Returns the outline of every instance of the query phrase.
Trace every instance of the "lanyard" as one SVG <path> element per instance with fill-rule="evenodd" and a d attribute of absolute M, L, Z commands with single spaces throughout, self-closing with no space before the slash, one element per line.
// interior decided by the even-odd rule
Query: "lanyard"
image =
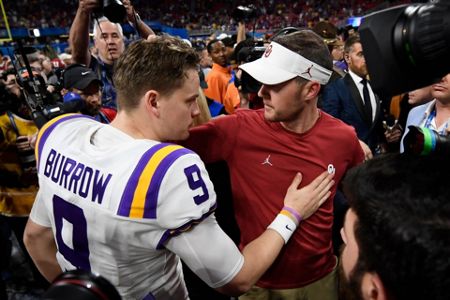
<path fill-rule="evenodd" d="M 424 127 L 432 129 L 432 122 L 434 118 L 435 120 L 436 114 L 436 109 L 434 108 L 430 113 L 425 121 Z M 441 130 L 437 132 L 441 135 L 446 135 L 446 130 L 448 126 L 448 119 L 447 121 Z M 436 129 L 438 129 L 437 127 Z"/>

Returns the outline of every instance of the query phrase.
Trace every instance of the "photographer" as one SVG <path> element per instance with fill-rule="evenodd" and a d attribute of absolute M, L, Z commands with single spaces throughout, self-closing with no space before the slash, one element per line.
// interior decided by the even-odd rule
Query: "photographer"
<path fill-rule="evenodd" d="M 233 98 L 235 104 L 241 108 L 259 109 L 263 107 L 262 98 L 257 95 L 258 91 L 262 85 L 246 73 L 239 69 L 235 70 L 234 83 L 230 84 L 227 89 L 226 100 L 227 103 L 233 103 Z M 261 57 L 265 50 L 262 43 L 257 42 L 250 38 L 243 41 L 237 44 L 233 54 L 237 67 L 241 65 L 255 60 Z"/>
<path fill-rule="evenodd" d="M 46 287 L 47 284 L 35 267 L 23 243 L 22 238 L 25 226 L 38 189 L 34 150 L 31 145 L 34 137 L 38 130 L 31 118 L 22 94 L 20 88 L 16 88 L 21 94 L 17 95 L 10 92 L 14 89 L 8 89 L 1 85 L 0 88 L 0 114 L 0 218 L 0 222 L 3 226 L 0 237 L 0 245 L 7 252 L 0 258 L 3 262 L 0 265 L 7 266 L 11 255 L 11 242 L 8 235 L 13 232 L 16 237 L 22 251 L 27 260 L 35 279 L 36 287 Z M 14 74 L 9 70 L 4 76 L 11 85 Z"/>
<path fill-rule="evenodd" d="M 21 90 L 16 78 L 16 73 L 14 69 L 9 69 L 4 72 L 3 72 L 2 76 L 5 83 L 6 92 L 11 93 L 9 94 L 13 95 L 18 98 L 23 97 Z"/>
<path fill-rule="evenodd" d="M 440 81 L 431 86 L 431 95 L 435 98 L 430 102 L 426 103 L 412 109 L 408 115 L 408 117 L 405 132 L 402 139 L 400 152 L 404 152 L 404 146 L 403 142 L 409 131 L 408 126 L 414 125 L 428 128 L 437 132 L 441 135 L 446 135 L 449 128 L 450 118 L 450 73 L 443 77 Z"/>
<path fill-rule="evenodd" d="M 100 77 L 103 84 L 102 95 L 102 105 L 116 108 L 116 90 L 112 79 L 114 63 L 123 52 L 125 48 L 123 32 L 120 24 L 111 22 L 106 18 L 96 18 L 94 26 L 94 45 L 98 52 L 97 58 L 89 52 L 89 28 L 93 12 L 100 8 L 101 1 L 97 0 L 80 0 L 76 15 L 71 27 L 69 35 L 69 40 L 72 50 L 72 56 L 73 62 L 87 65 Z M 144 39 L 155 33 L 138 16 L 129 0 L 124 0 L 123 4 L 126 10 L 126 21 L 131 23 Z"/>

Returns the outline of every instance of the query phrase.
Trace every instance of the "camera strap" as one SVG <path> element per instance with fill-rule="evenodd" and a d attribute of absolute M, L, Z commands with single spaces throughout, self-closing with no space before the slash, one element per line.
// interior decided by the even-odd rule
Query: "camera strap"
<path fill-rule="evenodd" d="M 16 123 L 14 119 L 14 117 L 11 111 L 7 111 L 7 114 L 8 116 L 13 129 L 18 137 L 19 136 L 20 136 L 18 128 Z"/>

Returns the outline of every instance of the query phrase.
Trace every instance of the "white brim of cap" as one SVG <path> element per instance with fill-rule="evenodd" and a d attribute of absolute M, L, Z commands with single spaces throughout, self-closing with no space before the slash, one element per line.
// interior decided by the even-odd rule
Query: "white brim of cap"
<path fill-rule="evenodd" d="M 252 62 L 246 63 L 239 66 L 239 68 L 246 72 L 256 80 L 263 84 L 268 85 L 274 85 L 282 83 L 292 79 L 298 76 L 297 74 L 289 72 L 278 67 L 273 65 L 268 64 L 267 60 L 261 58 Z"/>

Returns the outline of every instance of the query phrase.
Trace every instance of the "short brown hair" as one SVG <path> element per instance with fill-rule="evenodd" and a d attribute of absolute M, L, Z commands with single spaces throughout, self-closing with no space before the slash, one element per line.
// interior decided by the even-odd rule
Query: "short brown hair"
<path fill-rule="evenodd" d="M 332 57 L 328 50 L 327 46 L 321 37 L 317 34 L 311 30 L 303 29 L 289 34 L 276 37 L 274 41 L 292 51 L 295 52 L 309 60 L 331 71 L 333 67 Z"/>
<path fill-rule="evenodd" d="M 117 93 L 117 98 L 119 109 L 129 110 L 138 106 L 140 98 L 149 90 L 153 89 L 162 94 L 170 94 L 184 83 L 185 78 L 187 78 L 186 71 L 190 69 L 196 69 L 199 62 L 199 58 L 194 49 L 178 38 L 167 36 L 158 36 L 150 40 L 142 40 L 132 43 L 120 57 L 115 65 L 114 74 L 114 82 Z"/>
<path fill-rule="evenodd" d="M 347 53 L 351 52 L 352 49 L 354 44 L 359 43 L 361 43 L 359 35 L 355 34 L 355 35 L 348 36 L 350 37 L 345 41 L 344 48 L 344 52 Z"/>

